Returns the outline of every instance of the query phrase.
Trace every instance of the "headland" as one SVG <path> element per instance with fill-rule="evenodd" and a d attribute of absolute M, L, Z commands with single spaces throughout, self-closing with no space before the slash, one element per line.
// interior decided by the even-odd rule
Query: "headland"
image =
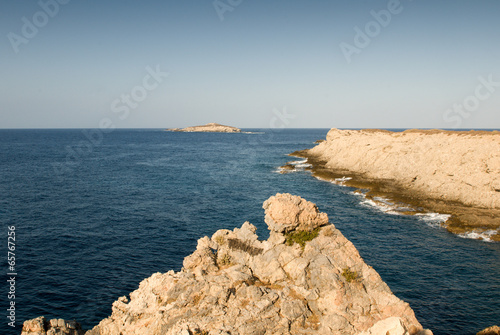
<path fill-rule="evenodd" d="M 450 215 L 449 219 L 443 224 L 450 232 L 458 234 L 475 234 L 494 241 L 500 241 L 500 131 L 475 131 L 409 130 L 402 132 L 394 132 L 376 129 L 350 130 L 330 129 L 325 140 L 310 149 L 295 152 L 290 155 L 307 159 L 307 163 L 312 164 L 311 170 L 316 177 L 332 181 L 341 180 L 344 185 L 366 190 L 366 196 L 371 199 L 388 198 L 393 202 L 411 205 L 413 209 L 404 214 L 413 214 L 430 211 Z"/>

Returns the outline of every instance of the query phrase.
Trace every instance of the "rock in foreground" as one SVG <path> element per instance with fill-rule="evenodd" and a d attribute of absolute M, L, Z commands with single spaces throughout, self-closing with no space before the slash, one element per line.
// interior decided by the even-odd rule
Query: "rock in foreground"
<path fill-rule="evenodd" d="M 215 123 L 207 123 L 209 124 L 199 126 L 195 126 L 183 128 L 177 128 L 167 129 L 167 131 L 184 132 L 213 132 L 236 133 L 240 133 L 241 129 L 235 127 L 227 126 Z"/>
<path fill-rule="evenodd" d="M 87 332 L 87 335 L 170 334 L 246 335 L 311 334 L 353 334 L 374 335 L 433 334 L 423 330 L 409 305 L 395 296 L 373 268 L 365 264 L 354 246 L 330 223 L 325 213 L 320 213 L 315 205 L 299 197 L 288 194 L 277 194 L 264 203 L 266 214 L 265 220 L 270 229 L 270 238 L 259 242 L 255 226 L 247 222 L 233 230 L 219 230 L 210 237 L 201 238 L 194 253 L 184 259 L 183 268 L 180 272 L 157 273 L 141 282 L 139 288 L 127 297 L 121 297 L 112 306 L 112 315 Z"/>

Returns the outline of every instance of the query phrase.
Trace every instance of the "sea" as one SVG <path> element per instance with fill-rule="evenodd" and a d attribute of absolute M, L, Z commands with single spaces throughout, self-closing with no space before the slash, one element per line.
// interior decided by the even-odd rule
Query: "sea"
<path fill-rule="evenodd" d="M 316 179 L 304 168 L 308 162 L 286 155 L 294 151 L 313 147 L 316 140 L 325 138 L 328 129 L 247 129 L 239 134 L 166 132 L 161 129 L 100 129 L 0 130 L 0 206 L 2 270 L 0 334 L 20 334 L 23 321 L 37 317 L 75 319 L 87 330 L 111 314 L 111 306 L 114 301 L 138 288 L 140 282 L 154 273 L 181 270 L 183 258 L 195 251 L 197 240 L 220 229 L 233 229 L 248 221 L 256 225 L 261 239 L 269 237 L 262 204 L 269 196 L 285 192 L 300 196 L 314 203 L 329 216 L 331 222 L 356 246 L 364 260 L 376 270 L 397 296 L 410 304 L 422 325 L 437 334 L 473 334 L 487 327 L 500 323 L 500 244 L 475 235 L 459 236 L 449 233 L 438 224 L 444 219 L 440 213 L 417 216 L 403 215 L 368 201 L 340 181 L 334 183 Z M 284 174 L 280 173 L 279 166 L 295 160 L 296 171 Z"/>

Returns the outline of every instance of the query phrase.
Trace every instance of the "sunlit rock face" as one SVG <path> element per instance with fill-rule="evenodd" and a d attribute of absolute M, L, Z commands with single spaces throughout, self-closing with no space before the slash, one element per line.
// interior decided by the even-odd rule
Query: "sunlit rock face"
<path fill-rule="evenodd" d="M 183 268 L 178 272 L 157 273 L 141 282 L 139 288 L 126 297 L 122 297 L 113 303 L 111 315 L 85 334 L 92 335 L 173 334 L 223 334 L 228 335 L 263 334 L 433 334 L 423 330 L 409 305 L 395 296 L 373 268 L 364 263 L 356 249 L 314 204 L 299 197 L 288 194 L 277 194 L 264 202 L 266 221 L 271 231 L 269 239 L 264 241 L 258 239 L 255 226 L 248 222 L 233 230 L 219 230 L 211 236 L 199 239 L 196 250 L 184 259 Z M 25 335 L 33 334 L 25 325 Z M 295 240 L 290 240 L 290 236 L 295 236 Z"/>

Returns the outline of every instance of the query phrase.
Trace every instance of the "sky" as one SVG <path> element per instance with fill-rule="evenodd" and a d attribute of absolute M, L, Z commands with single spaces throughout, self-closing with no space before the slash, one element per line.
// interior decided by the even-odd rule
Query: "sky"
<path fill-rule="evenodd" d="M 363 0 L 300 0 L 206 0 L 149 1 L 117 0 L 0 0 L 0 128 L 97 128 L 112 125 L 118 128 L 157 128 L 180 127 L 215 122 L 243 128 L 500 128 L 500 0 Z"/>

